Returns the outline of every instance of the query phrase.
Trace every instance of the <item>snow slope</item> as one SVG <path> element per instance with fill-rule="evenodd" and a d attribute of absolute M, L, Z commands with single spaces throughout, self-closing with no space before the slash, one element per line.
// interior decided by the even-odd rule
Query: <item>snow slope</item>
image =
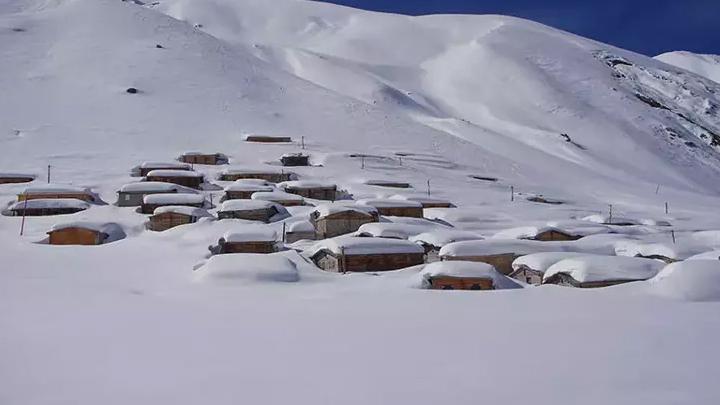
<path fill-rule="evenodd" d="M 668 64 L 673 65 L 720 83 L 720 55 L 698 54 L 685 51 L 678 51 L 661 54 L 654 58 Z"/>
<path fill-rule="evenodd" d="M 665 244 L 703 236 L 707 250 L 718 249 L 718 162 L 712 134 L 718 134 L 718 84 L 666 64 L 527 21 L 497 16 L 436 16 L 415 18 L 365 12 L 316 2 L 289 0 L 162 1 L 146 5 L 138 1 L 94 0 L 4 0 L 0 4 L 0 173 L 34 173 L 42 186 L 49 164 L 52 184 L 93 189 L 107 205 L 92 205 L 82 213 L 51 217 L 0 217 L 0 399 L 1 405 L 261 403 L 334 404 L 476 404 L 479 398 L 509 404 L 575 404 L 579 396 L 588 404 L 634 404 L 717 403 L 720 391 L 712 378 L 720 373 L 716 345 L 720 332 L 717 302 L 686 303 L 648 290 L 646 283 L 589 291 L 544 287 L 490 293 L 426 291 L 413 288 L 421 268 L 378 274 L 325 274 L 292 250 L 256 262 L 252 255 L 208 260 L 208 249 L 224 235 L 253 229 L 281 233 L 284 225 L 307 224 L 312 206 L 288 207 L 291 218 L 273 225 L 208 218 L 163 232 L 146 231 L 147 216 L 114 204 L 117 189 L 136 180 L 129 172 L 140 163 L 170 161 L 186 150 L 228 154 L 232 166 L 279 170 L 279 156 L 301 151 L 300 138 L 315 167 L 291 168 L 301 181 L 337 184 L 343 197 L 374 200 L 423 195 L 452 202 L 459 207 L 425 209 L 425 219 L 383 218 L 402 228 L 435 221 L 454 239 L 486 238 L 503 230 L 542 223 L 597 226 L 581 219 L 596 214 L 630 219 L 636 226 L 606 226 L 614 235 L 597 235 L 572 243 L 580 249 L 612 253 L 618 240 Z M 106 246 L 47 246 L 47 229 L 73 222 L 116 223 L 127 237 Z M 216 216 L 225 183 L 216 178 L 226 167 L 194 166 L 211 183 L 201 192 Z M 292 136 L 294 143 L 273 145 L 243 142 L 246 133 Z M 28 185 L 0 184 L 0 209 L 10 205 Z M 390 179 L 410 183 L 408 190 L 367 185 L 367 179 Z M 538 194 L 565 203 L 555 206 L 526 200 Z M 260 272 L 270 267 L 280 273 L 268 277 Z"/>

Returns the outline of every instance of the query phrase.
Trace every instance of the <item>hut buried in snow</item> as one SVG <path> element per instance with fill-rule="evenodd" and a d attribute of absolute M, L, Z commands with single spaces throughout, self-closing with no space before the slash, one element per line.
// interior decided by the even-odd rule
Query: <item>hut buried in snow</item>
<path fill-rule="evenodd" d="M 164 206 L 185 206 L 190 207 L 203 208 L 206 202 L 204 195 L 200 194 L 172 193 L 174 194 L 154 194 L 146 195 L 143 199 L 143 203 L 141 207 L 141 212 L 145 214 L 153 214 L 157 208 Z"/>
<path fill-rule="evenodd" d="M 221 153 L 216 153 L 208 154 L 197 152 L 187 152 L 180 156 L 178 160 L 184 163 L 192 164 L 209 165 L 221 165 L 228 164 L 229 160 L 227 156 Z"/>
<path fill-rule="evenodd" d="M 337 204 L 324 204 L 316 208 L 310 215 L 310 220 L 313 225 L 317 239 L 324 239 L 351 233 L 357 231 L 362 225 L 378 221 L 378 213 L 373 207 L 349 206 Z"/>
<path fill-rule="evenodd" d="M 294 262 L 281 253 L 269 254 L 254 254 L 238 253 L 212 256 L 206 263 L 195 271 L 195 280 L 205 282 L 218 282 L 224 285 L 236 282 L 244 284 L 253 283 L 296 282 L 300 280 L 298 269 Z"/>
<path fill-rule="evenodd" d="M 212 218 L 212 215 L 208 213 L 205 209 L 185 206 L 164 206 L 156 209 L 150 219 L 148 225 L 148 229 L 155 231 L 163 231 L 182 225 L 195 223 L 202 218 Z"/>
<path fill-rule="evenodd" d="M 100 202 L 99 197 L 88 188 L 65 185 L 51 184 L 44 184 L 26 188 L 23 192 L 17 195 L 17 201 L 40 199 L 75 199 L 85 201 L 91 203 L 96 203 Z"/>
<path fill-rule="evenodd" d="M 250 199 L 252 195 L 257 192 L 271 192 L 275 190 L 274 185 L 265 180 L 259 179 L 239 179 L 224 188 L 224 196 L 225 200 L 242 199 Z"/>
<path fill-rule="evenodd" d="M 136 182 L 124 185 L 118 190 L 118 200 L 116 205 L 122 207 L 133 207 L 142 206 L 145 195 L 158 194 L 170 194 L 179 193 L 194 194 L 198 191 L 186 187 L 170 183 L 158 182 Z"/>
<path fill-rule="evenodd" d="M 508 275 L 512 273 L 512 264 L 514 260 L 521 256 L 528 254 L 551 250 L 554 248 L 549 242 L 543 242 L 527 240 L 494 240 L 473 240 L 451 243 L 441 248 L 439 252 L 439 256 L 441 260 L 467 261 L 484 262 L 492 265 L 503 274 Z"/>
<path fill-rule="evenodd" d="M 390 197 L 391 200 L 410 201 L 420 203 L 422 206 L 422 208 L 453 208 L 456 206 L 449 201 L 440 198 L 417 194 L 411 195 L 398 194 Z"/>
<path fill-rule="evenodd" d="M 35 175 L 30 174 L 10 173 L 4 173 L 0 172 L 0 184 L 9 184 L 26 183 L 31 182 L 35 180 Z"/>
<path fill-rule="evenodd" d="M 287 167 L 302 166 L 309 166 L 310 164 L 309 160 L 309 156 L 301 153 L 288 153 L 290 154 L 285 154 L 281 156 L 280 161 L 282 165 Z"/>
<path fill-rule="evenodd" d="M 292 138 L 285 136 L 281 136 L 259 135 L 250 134 L 243 137 L 246 142 L 269 143 L 288 143 L 292 142 Z"/>
<path fill-rule="evenodd" d="M 420 272 L 421 288 L 445 290 L 490 290 L 512 288 L 521 288 L 518 284 L 496 271 L 492 265 L 478 262 L 453 261 L 449 262 L 437 262 L 429 264 Z"/>
<path fill-rule="evenodd" d="M 299 221 L 289 224 L 287 227 L 285 235 L 284 242 L 289 243 L 294 243 L 301 240 L 316 240 L 316 233 L 315 229 L 313 225 L 310 221 Z"/>
<path fill-rule="evenodd" d="M 230 200 L 222 203 L 220 210 L 218 212 L 218 219 L 239 219 L 253 221 L 258 221 L 266 223 L 275 222 L 289 217 L 288 211 L 282 206 L 273 202 L 256 200 Z"/>
<path fill-rule="evenodd" d="M 365 272 L 394 270 L 418 265 L 424 263 L 424 250 L 419 245 L 403 240 L 398 240 L 374 238 L 350 237 L 345 236 L 322 241 L 313 246 L 308 253 L 317 266 L 327 271 L 336 272 Z"/>
<path fill-rule="evenodd" d="M 549 267 L 545 273 L 542 284 L 553 284 L 583 288 L 605 287 L 623 283 L 646 280 L 653 277 L 666 266 L 664 262 L 652 259 L 611 256 L 588 255 L 562 260 Z"/>
<path fill-rule="evenodd" d="M 75 222 L 70 223 L 55 225 L 47 233 L 49 236 L 48 243 L 52 245 L 99 245 L 112 242 L 121 239 L 125 237 L 125 233 L 120 225 L 113 223 Z"/>
<path fill-rule="evenodd" d="M 570 241 L 577 240 L 583 237 L 585 235 L 576 234 L 556 227 L 544 226 L 540 227 L 532 226 L 525 226 L 523 227 L 513 228 L 501 231 L 492 236 L 493 239 L 525 239 L 541 241 Z"/>
<path fill-rule="evenodd" d="M 133 168 L 131 172 L 133 176 L 145 177 L 150 172 L 154 170 L 179 170 L 188 171 L 192 170 L 191 165 L 185 163 L 173 162 L 144 162 L 138 166 Z"/>
<path fill-rule="evenodd" d="M 200 189 L 201 185 L 204 181 L 204 174 L 193 171 L 181 170 L 154 170 L 147 173 L 146 178 L 147 181 L 171 183 L 195 189 Z"/>
<path fill-rule="evenodd" d="M 298 195 L 285 192 L 281 191 L 272 191 L 268 192 L 257 192 L 252 194 L 251 199 L 253 200 L 274 202 L 283 206 L 300 206 L 305 205 L 305 201 L 303 197 Z"/>
<path fill-rule="evenodd" d="M 415 201 L 392 199 L 367 199 L 358 201 L 358 204 L 362 205 L 371 206 L 377 209 L 380 215 L 387 216 L 409 217 L 422 218 L 423 216 L 423 207 L 421 203 Z"/>
<path fill-rule="evenodd" d="M 451 243 L 462 241 L 475 240 L 481 240 L 483 237 L 472 232 L 450 228 L 450 229 L 439 228 L 416 235 L 409 238 L 410 241 L 420 244 L 425 249 L 427 256 L 427 261 L 431 262 L 439 260 L 438 254 L 442 247 Z"/>
<path fill-rule="evenodd" d="M 31 200 L 16 202 L 3 212 L 4 215 L 13 216 L 47 216 L 71 214 L 86 210 L 91 207 L 87 202 L 75 199 L 34 199 Z"/>
<path fill-rule="evenodd" d="M 321 200 L 334 201 L 337 197 L 337 187 L 335 184 L 310 181 L 288 181 L 278 184 L 278 187 L 289 193 L 299 195 L 305 198 Z"/>
<path fill-rule="evenodd" d="M 217 246 L 210 248 L 211 252 L 215 254 L 250 253 L 261 253 L 265 254 L 272 253 L 277 251 L 277 235 L 275 231 L 267 229 L 253 229 L 248 231 L 236 232 L 229 232 L 219 239 Z"/>
<path fill-rule="evenodd" d="M 528 284 L 537 285 L 541 284 L 545 273 L 549 267 L 562 260 L 581 256 L 584 254 L 572 252 L 541 252 L 522 256 L 514 260 L 512 264 L 513 271 L 510 273 L 509 277 L 519 280 Z"/>
<path fill-rule="evenodd" d="M 235 181 L 243 179 L 255 179 L 264 180 L 271 183 L 277 183 L 289 181 L 298 178 L 294 173 L 282 171 L 277 171 L 273 169 L 243 168 L 227 168 L 220 173 L 219 180 L 224 181 Z"/>

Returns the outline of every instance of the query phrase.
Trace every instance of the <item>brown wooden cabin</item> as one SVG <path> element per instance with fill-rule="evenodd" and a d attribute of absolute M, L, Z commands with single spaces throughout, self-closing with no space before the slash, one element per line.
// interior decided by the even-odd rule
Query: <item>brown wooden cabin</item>
<path fill-rule="evenodd" d="M 380 215 L 385 216 L 411 217 L 418 218 L 423 218 L 423 207 L 421 203 L 412 201 L 394 200 L 363 200 L 358 203 L 376 208 Z"/>
<path fill-rule="evenodd" d="M 215 254 L 250 253 L 267 254 L 277 252 L 276 235 L 274 232 L 259 232 L 261 233 L 237 234 L 228 234 L 218 240 L 218 244 L 210 248 L 211 252 Z"/>
<path fill-rule="evenodd" d="M 497 271 L 504 275 L 510 275 L 513 271 L 512 264 L 518 257 L 523 256 L 513 253 L 501 253 L 503 254 L 498 254 L 475 256 L 442 256 L 440 260 L 459 261 L 471 261 L 487 263 L 495 267 Z"/>
<path fill-rule="evenodd" d="M 285 207 L 300 206 L 306 205 L 304 198 L 295 194 L 279 191 L 272 191 L 270 192 L 258 192 L 254 193 L 251 197 L 252 200 L 267 201 L 279 204 Z"/>
<path fill-rule="evenodd" d="M 299 195 L 305 198 L 330 201 L 335 201 L 337 197 L 337 185 L 307 183 L 299 182 L 287 182 L 279 186 L 285 191 L 289 193 Z"/>
<path fill-rule="evenodd" d="M 200 173 L 191 171 L 177 170 L 155 170 L 150 172 L 145 176 L 147 181 L 165 182 L 179 185 L 195 189 L 200 189 L 202 184 L 204 181 L 204 176 Z"/>
<path fill-rule="evenodd" d="M 96 225 L 92 224 L 74 223 L 76 224 L 68 224 L 57 226 L 46 233 L 49 235 L 48 243 L 52 245 L 83 245 L 87 246 L 94 245 L 100 245 L 109 242 L 112 234 L 123 233 L 121 228 L 115 224 Z"/>
<path fill-rule="evenodd" d="M 179 157 L 179 161 L 190 164 L 211 165 L 221 165 L 228 164 L 229 160 L 227 156 L 223 154 L 219 153 L 206 154 L 193 152 L 189 152 L 191 153 L 186 153 Z"/>
<path fill-rule="evenodd" d="M 494 290 L 495 288 L 493 279 L 488 277 L 462 277 L 437 275 L 439 276 L 433 276 L 428 278 L 429 286 L 430 289 L 446 290 Z"/>
<path fill-rule="evenodd" d="M 546 198 L 542 196 L 533 196 L 527 198 L 527 201 L 544 204 L 555 205 L 561 205 L 565 203 L 563 201 Z"/>
<path fill-rule="evenodd" d="M 529 284 L 534 285 L 538 285 L 542 284 L 544 273 L 531 268 L 525 265 L 521 265 L 515 270 L 511 272 L 508 276 L 512 278 L 523 282 Z"/>
<path fill-rule="evenodd" d="M 191 171 L 192 167 L 188 164 L 175 162 L 163 163 L 145 162 L 133 170 L 138 176 L 143 177 L 147 176 L 148 173 L 155 170 L 176 170 Z"/>
<path fill-rule="evenodd" d="M 212 216 L 205 211 L 206 210 L 189 207 L 160 207 L 150 218 L 148 225 L 148 229 L 154 231 L 163 231 L 182 225 L 196 223 L 200 218 Z"/>
<path fill-rule="evenodd" d="M 293 243 L 302 240 L 316 240 L 316 233 L 314 227 L 312 223 L 308 221 L 301 221 L 290 224 L 285 234 L 284 242 L 289 243 Z"/>
<path fill-rule="evenodd" d="M 144 197 L 140 210 L 141 213 L 146 214 L 153 214 L 157 208 L 168 206 L 179 206 L 201 208 L 205 206 L 205 197 L 201 194 L 169 193 L 165 193 L 163 194 L 151 194 Z"/>
<path fill-rule="evenodd" d="M 247 200 L 230 200 L 223 203 L 218 213 L 218 219 L 238 219 L 268 223 L 280 218 L 288 216 L 287 211 L 281 206 L 277 204 L 265 201 Z M 237 202 L 243 202 L 243 204 L 237 204 Z"/>
<path fill-rule="evenodd" d="M 254 193 L 261 192 L 272 192 L 275 188 L 264 181 L 252 182 L 249 179 L 246 183 L 240 184 L 235 183 L 228 186 L 224 189 L 224 200 L 245 199 L 250 199 Z"/>
<path fill-rule="evenodd" d="M 365 182 L 366 185 L 377 186 L 377 187 L 396 188 L 406 189 L 412 187 L 410 183 L 404 182 L 395 181 L 387 180 L 370 180 Z"/>
<path fill-rule="evenodd" d="M 255 179 L 264 180 L 271 183 L 278 183 L 290 181 L 297 177 L 294 173 L 288 172 L 275 172 L 269 171 L 247 170 L 227 170 L 220 174 L 219 180 L 224 181 L 233 181 L 245 179 Z"/>
<path fill-rule="evenodd" d="M 11 216 L 44 216 L 65 215 L 72 214 L 83 211 L 91 207 L 87 202 L 74 199 L 29 199 L 26 201 L 16 202 L 7 210 L 2 213 Z"/>
<path fill-rule="evenodd" d="M 280 136 L 255 135 L 254 135 L 249 135 L 245 137 L 245 142 L 269 143 L 292 143 L 292 137 Z"/>
<path fill-rule="evenodd" d="M 35 180 L 35 175 L 28 175 L 0 173 L 0 184 L 11 184 L 26 183 L 31 182 Z"/>
<path fill-rule="evenodd" d="M 383 245 L 375 250 L 366 248 L 357 249 L 353 246 L 358 239 L 367 241 L 374 244 L 378 238 L 363 238 L 351 237 L 346 239 L 333 248 L 323 248 L 316 251 L 311 258 L 318 267 L 326 271 L 335 272 L 367 272 L 396 270 L 417 265 L 424 263 L 424 250 L 420 246 L 408 241 L 383 239 Z M 397 249 L 392 249 L 393 245 L 397 245 Z"/>
<path fill-rule="evenodd" d="M 605 280 L 584 282 L 580 282 L 576 280 L 571 276 L 565 273 L 557 273 L 543 280 L 542 284 L 551 284 L 579 288 L 601 288 L 630 282 L 643 281 L 645 279 L 634 279 L 612 280 Z"/>
<path fill-rule="evenodd" d="M 301 153 L 295 154 L 289 154 L 283 155 L 280 159 L 282 166 L 291 167 L 306 166 L 310 166 L 309 156 Z"/>
<path fill-rule="evenodd" d="M 377 212 L 368 212 L 350 208 L 344 209 L 340 207 L 336 207 L 331 210 L 321 207 L 310 214 L 310 220 L 313 225 L 317 239 L 325 239 L 347 234 L 357 231 L 363 224 L 369 223 L 378 222 L 379 218 Z"/>
<path fill-rule="evenodd" d="M 546 230 L 537 234 L 535 237 L 531 238 L 532 240 L 545 241 L 572 241 L 577 240 L 583 237 L 579 235 L 574 235 L 561 230 L 553 229 L 549 229 L 551 230 Z"/>
<path fill-rule="evenodd" d="M 66 189 L 49 187 L 45 189 L 42 185 L 37 187 L 29 188 L 23 193 L 17 195 L 17 201 L 19 202 L 27 200 L 38 200 L 61 199 L 73 199 L 93 203 L 99 202 L 97 196 L 89 190 L 68 188 Z"/>

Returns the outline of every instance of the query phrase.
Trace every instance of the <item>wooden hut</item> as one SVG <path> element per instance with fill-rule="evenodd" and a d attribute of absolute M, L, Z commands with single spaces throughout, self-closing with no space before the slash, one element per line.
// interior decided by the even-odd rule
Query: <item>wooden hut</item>
<path fill-rule="evenodd" d="M 251 253 L 260 253 L 267 254 L 277 252 L 277 234 L 273 230 L 256 230 L 241 232 L 229 232 L 219 239 L 217 246 L 209 248 L 213 254 Z"/>
<path fill-rule="evenodd" d="M 549 241 L 573 241 L 582 238 L 585 234 L 576 234 L 559 228 L 548 226 L 524 226 L 522 227 L 512 228 L 500 231 L 493 235 L 493 239 L 524 239 L 551 242 Z"/>
<path fill-rule="evenodd" d="M 257 192 L 271 192 L 275 190 L 274 185 L 265 180 L 257 179 L 241 179 L 236 181 L 224 188 L 224 200 L 243 199 L 250 199 L 253 194 Z"/>
<path fill-rule="evenodd" d="M 282 136 L 256 135 L 255 135 L 247 135 L 243 138 L 246 142 L 267 143 L 292 143 L 292 137 Z"/>
<path fill-rule="evenodd" d="M 35 180 L 36 176 L 31 174 L 9 173 L 0 173 L 0 184 L 11 184 L 26 183 L 31 182 Z"/>
<path fill-rule="evenodd" d="M 300 153 L 291 153 L 289 154 L 285 154 L 281 156 L 280 161 L 282 165 L 287 167 L 302 166 L 309 166 L 310 164 L 308 155 Z"/>
<path fill-rule="evenodd" d="M 504 275 L 510 275 L 513 271 L 512 264 L 515 259 L 524 255 L 546 251 L 552 251 L 553 247 L 550 242 L 543 242 L 528 240 L 499 240 L 492 239 L 488 240 L 471 240 L 456 242 L 448 244 L 441 248 L 438 255 L 441 260 L 464 261 L 470 261 L 487 263 L 492 265 Z"/>
<path fill-rule="evenodd" d="M 154 170 L 147 173 L 146 178 L 147 181 L 164 182 L 176 184 L 195 189 L 200 189 L 203 182 L 204 182 L 204 174 L 193 171 L 179 170 Z"/>
<path fill-rule="evenodd" d="M 181 162 L 190 164 L 211 165 L 221 165 L 228 164 L 229 160 L 227 156 L 221 153 L 213 153 L 209 154 L 197 152 L 187 152 L 180 156 L 178 160 Z"/>
<path fill-rule="evenodd" d="M 278 184 L 278 188 L 282 189 L 287 192 L 292 194 L 296 194 L 309 199 L 333 201 L 337 198 L 337 188 L 336 184 L 307 181 L 287 181 L 282 183 Z"/>
<path fill-rule="evenodd" d="M 284 242 L 289 243 L 294 243 L 301 240 L 316 240 L 316 234 L 315 229 L 313 225 L 310 221 L 299 221 L 289 224 L 287 227 L 285 235 Z"/>
<path fill-rule="evenodd" d="M 360 205 L 370 206 L 376 208 L 380 215 L 387 216 L 410 217 L 419 218 L 423 218 L 423 207 L 421 203 L 407 200 L 387 199 L 367 199 L 358 201 L 359 206 Z"/>
<path fill-rule="evenodd" d="M 293 180 L 298 177 L 294 173 L 282 171 L 277 171 L 270 169 L 237 168 L 229 168 L 222 171 L 219 176 L 219 180 L 224 181 L 235 181 L 243 179 L 257 179 L 266 181 L 272 183 L 279 183 Z"/>
<path fill-rule="evenodd" d="M 135 176 L 144 177 L 150 172 L 156 170 L 176 170 L 191 171 L 192 169 L 191 165 L 186 163 L 174 162 L 144 162 L 136 167 L 132 169 L 131 173 Z"/>
<path fill-rule="evenodd" d="M 317 239 L 325 239 L 351 233 L 356 231 L 363 225 L 368 223 L 377 222 L 379 218 L 377 211 L 373 207 L 351 206 L 336 204 L 326 204 L 318 207 L 310 214 L 310 219 L 315 231 Z"/>
<path fill-rule="evenodd" d="M 543 278 L 543 284 L 552 284 L 580 288 L 597 288 L 650 279 L 667 265 L 663 261 L 653 259 L 617 256 L 581 255 L 562 260 L 554 264 L 547 269 Z"/>
<path fill-rule="evenodd" d="M 456 206 L 451 202 L 447 200 L 435 197 L 424 195 L 410 195 L 401 194 L 389 197 L 393 200 L 409 201 L 421 204 L 423 209 L 430 208 L 455 208 Z"/>
<path fill-rule="evenodd" d="M 522 256 L 513 261 L 512 266 L 513 271 L 508 276 L 512 278 L 533 285 L 538 285 L 542 283 L 545 273 L 549 267 L 562 260 L 579 256 L 582 254 L 574 252 L 541 252 Z"/>
<path fill-rule="evenodd" d="M 324 270 L 334 272 L 369 272 L 394 270 L 418 265 L 424 263 L 424 251 L 422 247 L 414 243 L 402 240 L 354 237 L 339 237 L 322 241 L 315 245 L 308 253 L 317 266 Z"/>
<path fill-rule="evenodd" d="M 391 188 L 399 188 L 406 189 L 412 187 L 410 183 L 397 181 L 398 180 L 366 180 L 364 184 L 373 186 Z"/>
<path fill-rule="evenodd" d="M 184 206 L 189 207 L 202 208 L 205 206 L 206 202 L 204 195 L 200 194 L 173 193 L 171 194 L 163 193 L 165 194 L 149 194 L 144 197 L 141 207 L 141 212 L 145 214 L 151 214 L 155 212 L 157 208 L 165 206 Z"/>
<path fill-rule="evenodd" d="M 142 206 L 145 195 L 158 194 L 163 194 L 186 193 L 193 194 L 198 192 L 193 189 L 171 183 L 159 182 L 134 182 L 122 186 L 118 191 L 118 199 L 116 205 L 122 207 L 133 207 Z"/>
<path fill-rule="evenodd" d="M 218 214 L 218 219 L 239 219 L 253 221 L 258 221 L 266 223 L 275 222 L 286 218 L 290 215 L 285 208 L 278 204 L 266 201 L 254 200 L 230 200 L 223 202 Z"/>
<path fill-rule="evenodd" d="M 87 202 L 76 199 L 34 199 L 31 200 L 16 202 L 3 212 L 4 215 L 13 216 L 47 216 L 71 214 L 86 210 L 91 207 Z"/>
<path fill-rule="evenodd" d="M 156 209 L 149 221 L 148 228 L 153 231 L 163 231 L 182 225 L 195 223 L 202 218 L 212 218 L 212 215 L 208 213 L 205 209 L 185 206 L 164 206 Z"/>
<path fill-rule="evenodd" d="M 17 195 L 17 201 L 40 199 L 75 199 L 92 203 L 97 203 L 101 201 L 98 196 L 89 189 L 80 187 L 65 185 L 44 184 L 26 188 L 23 192 Z"/>
<path fill-rule="evenodd" d="M 49 236 L 48 243 L 52 245 L 99 245 L 111 242 L 125 237 L 125 233 L 119 225 L 114 223 L 75 222 L 58 225 L 53 226 L 47 233 Z"/>
<path fill-rule="evenodd" d="M 497 272 L 493 266 L 485 263 L 456 261 L 457 262 L 437 262 L 429 264 L 420 272 L 421 283 L 421 287 L 429 289 L 448 290 L 491 290 L 507 288 L 520 288 L 518 284 Z"/>
<path fill-rule="evenodd" d="M 300 206 L 305 205 L 305 201 L 303 197 L 295 194 L 291 194 L 286 192 L 280 191 L 271 191 L 269 192 L 257 192 L 252 194 L 251 198 L 252 200 L 267 201 L 279 204 L 286 207 L 293 206 Z"/>
<path fill-rule="evenodd" d="M 425 249 L 427 262 L 434 262 L 439 260 L 439 252 L 442 247 L 451 243 L 462 241 L 475 240 L 479 240 L 483 239 L 482 236 L 472 232 L 450 228 L 449 229 L 440 228 L 418 234 L 409 238 L 410 241 L 420 244 Z"/>

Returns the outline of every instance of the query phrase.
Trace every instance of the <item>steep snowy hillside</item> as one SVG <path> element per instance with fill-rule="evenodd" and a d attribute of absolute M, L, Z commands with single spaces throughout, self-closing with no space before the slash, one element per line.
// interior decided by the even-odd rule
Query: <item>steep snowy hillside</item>
<path fill-rule="evenodd" d="M 177 18 L 201 25 L 204 31 L 235 44 L 254 44 L 257 56 L 317 84 L 353 98 L 407 116 L 426 125 L 457 136 L 515 162 L 559 161 L 614 178 L 630 176 L 650 182 L 673 183 L 699 182 L 708 192 L 717 190 L 718 152 L 720 148 L 720 120 L 717 110 L 720 100 L 720 86 L 644 57 L 528 21 L 498 16 L 439 16 L 409 17 L 365 12 L 312 2 L 285 0 L 270 3 L 258 0 L 228 1 L 161 0 L 157 8 Z M 277 14 L 278 6 L 290 11 Z"/>
<path fill-rule="evenodd" d="M 670 52 L 659 55 L 654 58 L 668 64 L 673 65 L 707 78 L 716 82 L 720 83 L 720 55 L 715 55 L 699 54 L 684 51 Z"/>

